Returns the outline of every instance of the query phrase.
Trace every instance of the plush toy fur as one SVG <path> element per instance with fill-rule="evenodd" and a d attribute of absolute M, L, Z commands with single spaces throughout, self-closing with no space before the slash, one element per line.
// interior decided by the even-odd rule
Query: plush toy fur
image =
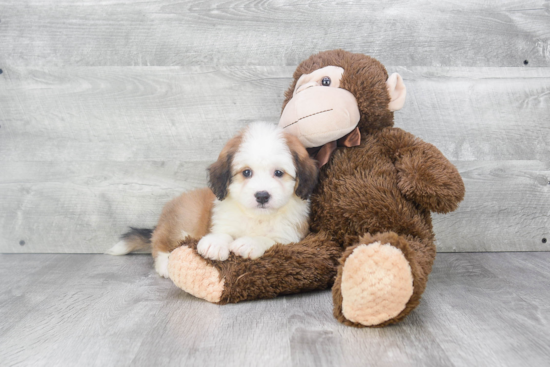
<path fill-rule="evenodd" d="M 391 101 L 386 85 L 388 75 L 384 67 L 376 60 L 365 55 L 336 50 L 314 55 L 300 64 L 294 74 L 294 81 L 287 92 L 283 108 L 292 98 L 296 82 L 302 75 L 327 66 L 338 66 L 345 70 L 339 86 L 355 95 L 360 112 L 359 129 L 362 137 L 359 147 L 339 147 L 321 169 L 318 185 L 311 198 L 311 234 L 299 243 L 284 246 L 276 245 L 257 260 L 247 260 L 233 255 L 225 262 L 207 261 L 196 253 L 196 239 L 188 238 L 171 255 L 169 265 L 170 275 L 175 284 L 197 296 L 219 304 L 263 298 L 332 287 L 335 317 L 344 324 L 357 327 L 382 326 L 400 321 L 418 305 L 436 254 L 430 212 L 446 213 L 456 209 L 464 194 L 464 185 L 456 168 L 433 146 L 400 129 L 393 127 L 393 113 L 388 107 Z"/>

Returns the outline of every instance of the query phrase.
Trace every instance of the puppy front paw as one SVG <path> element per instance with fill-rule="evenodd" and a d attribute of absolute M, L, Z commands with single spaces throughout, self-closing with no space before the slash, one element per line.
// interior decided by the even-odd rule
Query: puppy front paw
<path fill-rule="evenodd" d="M 236 254 L 244 258 L 256 259 L 262 256 L 265 252 L 268 249 L 275 244 L 275 241 L 271 240 L 267 238 L 255 237 L 241 237 L 231 243 L 229 249 Z"/>
<path fill-rule="evenodd" d="M 224 234 L 208 234 L 202 238 L 199 242 L 197 246 L 197 252 L 202 256 L 209 259 L 214 260 L 224 261 L 228 259 L 229 255 L 229 246 L 233 239 L 230 235 Z"/>
<path fill-rule="evenodd" d="M 154 266 L 156 271 L 161 277 L 165 278 L 169 278 L 168 267 L 168 265 L 170 253 L 164 252 L 159 252 L 156 257 L 154 261 Z"/>

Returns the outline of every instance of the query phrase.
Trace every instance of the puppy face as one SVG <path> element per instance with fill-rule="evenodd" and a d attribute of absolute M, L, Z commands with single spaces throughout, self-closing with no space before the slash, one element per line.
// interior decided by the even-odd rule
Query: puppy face
<path fill-rule="evenodd" d="M 267 213 L 275 211 L 286 205 L 295 196 L 307 201 L 316 184 L 318 172 L 316 162 L 309 157 L 305 149 L 295 137 L 286 134 L 274 125 L 266 123 L 253 123 L 240 134 L 228 142 L 222 151 L 217 161 L 209 167 L 209 179 L 210 187 L 220 201 L 228 197 L 236 201 L 245 209 Z"/>

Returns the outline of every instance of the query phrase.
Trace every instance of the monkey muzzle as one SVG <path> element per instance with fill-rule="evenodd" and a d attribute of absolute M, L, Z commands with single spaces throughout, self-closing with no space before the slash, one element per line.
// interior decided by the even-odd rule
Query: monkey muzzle
<path fill-rule="evenodd" d="M 286 132 L 296 136 L 306 148 L 319 147 L 341 138 L 355 129 L 360 119 L 360 114 L 356 100 L 353 94 L 344 89 L 319 86 L 315 86 L 306 89 L 294 95 L 292 99 L 286 105 L 279 122 L 279 126 Z"/>

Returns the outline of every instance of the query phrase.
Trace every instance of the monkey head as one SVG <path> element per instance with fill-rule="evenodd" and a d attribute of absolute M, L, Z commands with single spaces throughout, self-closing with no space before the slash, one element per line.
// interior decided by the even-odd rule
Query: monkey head
<path fill-rule="evenodd" d="M 285 99 L 279 125 L 287 132 L 298 137 L 301 143 L 308 148 L 322 147 L 329 143 L 333 143 L 353 133 L 352 141 L 360 140 L 360 134 L 368 134 L 385 127 L 393 126 L 393 111 L 401 109 L 405 102 L 406 88 L 400 75 L 395 73 L 388 77 L 387 71 L 382 64 L 375 59 L 363 54 L 356 54 L 341 50 L 333 50 L 319 53 L 302 62 L 294 72 L 292 85 L 285 93 Z"/>

